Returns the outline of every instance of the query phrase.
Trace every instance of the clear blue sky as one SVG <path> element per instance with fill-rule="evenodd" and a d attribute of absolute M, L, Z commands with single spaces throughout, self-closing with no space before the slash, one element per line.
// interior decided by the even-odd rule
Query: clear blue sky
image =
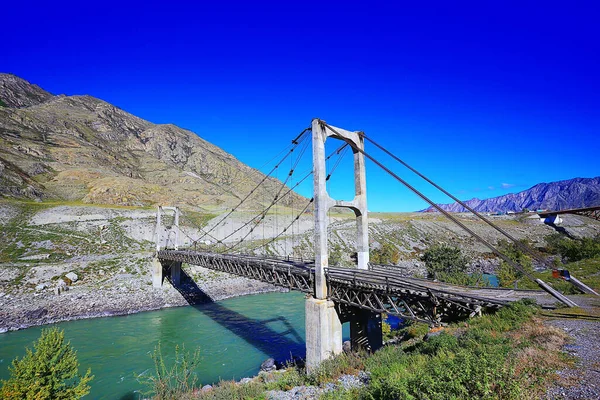
<path fill-rule="evenodd" d="M 281 149 L 315 117 L 351 130 L 363 130 L 462 199 L 491 197 L 528 188 L 539 182 L 600 175 L 600 8 L 592 2 L 539 2 L 535 4 L 497 2 L 482 6 L 481 2 L 450 6 L 433 2 L 422 8 L 409 7 L 403 2 L 254 2 L 110 2 L 7 2 L 3 6 L 0 71 L 14 73 L 56 94 L 91 94 L 155 123 L 173 123 L 193 131 L 256 168 Z M 425 208 L 426 204 L 380 173 L 372 163 L 367 166 L 370 211 L 407 211 Z M 348 198 L 352 185 L 350 174 L 342 172 L 331 185 L 335 196 Z M 447 199 L 419 185 L 439 203 Z M 398 167 L 397 172 L 409 178 L 409 173 Z"/>

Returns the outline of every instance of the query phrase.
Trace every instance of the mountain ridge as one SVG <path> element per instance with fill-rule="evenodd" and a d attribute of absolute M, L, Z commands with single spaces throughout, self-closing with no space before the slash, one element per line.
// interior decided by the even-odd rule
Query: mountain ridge
<path fill-rule="evenodd" d="M 525 209 L 534 210 L 540 209 L 557 210 L 600 206 L 600 176 L 592 178 L 583 178 L 579 177 L 560 181 L 539 183 L 526 190 L 516 193 L 512 193 L 487 199 L 474 198 L 463 202 L 478 212 L 519 212 Z M 443 209 L 450 212 L 467 212 L 464 207 L 456 203 L 438 204 Z M 432 206 L 420 211 L 427 212 L 436 211 Z"/>
<path fill-rule="evenodd" d="M 155 124 L 127 112 L 103 100 L 87 95 L 54 95 L 14 75 L 0 73 L 0 195 L 12 198 L 77 200 L 87 203 L 144 206 L 148 205 L 181 203 L 195 206 L 209 200 L 215 203 L 207 205 L 225 208 L 230 207 L 249 194 L 253 187 L 265 177 L 261 172 L 244 164 L 227 152 L 203 139 L 195 133 L 172 124 Z M 268 178 L 263 192 L 252 195 L 247 207 L 257 207 L 280 188 L 281 182 L 273 178 Z M 292 191 L 284 200 L 284 204 L 306 200 Z"/>

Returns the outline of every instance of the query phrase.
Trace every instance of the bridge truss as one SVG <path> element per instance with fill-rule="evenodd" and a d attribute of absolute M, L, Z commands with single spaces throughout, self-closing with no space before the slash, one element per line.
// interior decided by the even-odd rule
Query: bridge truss
<path fill-rule="evenodd" d="M 540 291 L 518 291 L 506 289 L 474 288 L 456 286 L 452 287 L 429 281 L 401 276 L 401 269 L 370 264 L 370 270 L 362 270 L 351 268 L 326 268 L 327 299 L 333 300 L 343 312 L 343 307 L 357 307 L 377 313 L 384 313 L 431 324 L 436 324 L 457 318 L 473 316 L 485 309 L 497 309 L 519 298 L 535 296 Z M 310 294 L 314 293 L 314 282 L 315 278 L 314 261 L 280 257 L 270 257 L 202 252 L 190 250 L 160 250 L 157 256 L 167 270 L 172 263 L 186 263 L 257 280 L 277 286 Z"/>

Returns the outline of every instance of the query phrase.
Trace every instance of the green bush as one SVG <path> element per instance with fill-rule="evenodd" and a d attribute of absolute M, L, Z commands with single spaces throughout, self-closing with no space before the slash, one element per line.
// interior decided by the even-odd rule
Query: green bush
<path fill-rule="evenodd" d="M 2 381 L 2 387 L 0 391 L 0 398 L 20 400 L 25 399 L 45 400 L 56 399 L 65 400 L 78 399 L 89 393 L 90 389 L 89 383 L 93 378 L 89 369 L 83 377 L 78 372 L 79 363 L 75 352 L 68 342 L 64 342 L 64 332 L 57 328 L 43 329 L 40 338 L 34 344 L 34 352 L 27 348 L 25 356 L 20 360 L 16 358 L 9 369 L 11 375 L 8 381 Z"/>
<path fill-rule="evenodd" d="M 334 381 L 344 374 L 355 374 L 364 368 L 364 363 L 365 353 L 359 352 L 361 353 L 342 353 L 324 361 L 306 377 L 309 384 L 318 386 L 326 383 Z"/>
<path fill-rule="evenodd" d="M 301 386 L 305 384 L 306 380 L 306 375 L 303 369 L 302 372 L 297 366 L 288 365 L 287 369 L 278 376 L 277 376 L 275 380 L 267 384 L 266 390 L 289 390 L 296 386 Z"/>
<path fill-rule="evenodd" d="M 250 382 L 246 384 L 238 384 L 233 381 L 223 381 L 208 391 L 202 392 L 197 396 L 190 396 L 189 399 L 216 400 L 236 400 L 259 399 L 264 398 L 265 387 L 264 384 L 257 382 Z M 182 396 L 181 397 L 177 397 L 177 399 L 182 399 L 186 397 Z"/>
<path fill-rule="evenodd" d="M 428 248 L 423 254 L 422 259 L 425 263 L 429 279 L 456 279 L 460 276 L 466 276 L 467 264 L 468 260 L 459 248 L 443 244 L 439 245 L 434 245 Z"/>
<path fill-rule="evenodd" d="M 519 350 L 511 336 L 499 334 L 519 328 L 535 314 L 536 310 L 526 302 L 520 302 L 504 308 L 495 314 L 472 320 L 470 328 L 466 330 L 460 329 L 442 333 L 404 349 L 393 346 L 386 346 L 365 361 L 366 369 L 371 372 L 371 384 L 360 392 L 360 398 L 369 399 L 520 399 L 529 390 L 526 376 L 516 371 L 517 364 L 515 356 Z M 540 376 L 540 382 L 551 373 L 547 372 L 545 376 Z"/>
<path fill-rule="evenodd" d="M 399 260 L 400 255 L 399 251 L 396 246 L 390 243 L 384 243 L 381 247 L 372 249 L 370 252 L 370 261 L 375 264 L 397 264 Z"/>
<path fill-rule="evenodd" d="M 546 236 L 546 241 L 550 251 L 559 254 L 564 258 L 570 262 L 593 258 L 600 256 L 600 234 L 592 238 L 587 237 L 579 239 L 571 239 L 559 234 Z"/>
<path fill-rule="evenodd" d="M 185 393 L 189 393 L 195 389 L 197 378 L 195 370 L 200 361 L 200 352 L 198 347 L 193 354 L 186 352 L 184 345 L 180 348 L 178 344 L 175 348 L 175 358 L 172 366 L 167 367 L 159 342 L 151 356 L 155 367 L 155 375 L 143 376 L 137 376 L 138 380 L 143 384 L 150 387 L 150 391 L 145 394 L 154 394 L 156 400 L 178 399 Z"/>

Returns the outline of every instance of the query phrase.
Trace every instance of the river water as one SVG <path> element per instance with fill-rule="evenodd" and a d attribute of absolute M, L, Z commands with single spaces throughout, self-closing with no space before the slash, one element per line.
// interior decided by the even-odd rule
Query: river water
<path fill-rule="evenodd" d="M 197 373 L 201 384 L 212 384 L 220 380 L 239 379 L 256 375 L 262 362 L 269 357 L 282 360 L 305 355 L 305 326 L 304 295 L 298 292 L 282 293 L 277 292 L 235 298 L 200 305 L 165 309 L 126 316 L 108 317 L 59 323 L 54 325 L 64 330 L 66 337 L 77 351 L 81 373 L 90 367 L 95 377 L 91 384 L 90 399 L 136 399 L 138 390 L 145 390 L 134 376 L 152 372 L 154 366 L 150 356 L 160 341 L 163 354 L 167 360 L 172 359 L 176 345 L 183 345 L 191 352 L 199 346 L 201 353 L 201 361 Z M 34 327 L 24 330 L 0 334 L 0 379 L 8 379 L 8 366 L 15 357 L 22 357 L 25 353 L 25 347 L 32 347 L 32 343 L 39 338 L 41 327 Z M 401 321 L 391 317 L 388 321 L 395 329 Z M 486 279 L 490 280 L 493 286 L 497 286 L 496 276 L 487 275 Z M 349 337 L 348 326 L 344 324 L 344 341 Z"/>
<path fill-rule="evenodd" d="M 89 398 L 98 399 L 137 399 L 136 391 L 143 389 L 134 375 L 152 372 L 153 364 L 150 356 L 157 344 L 161 343 L 163 355 L 172 357 L 176 344 L 183 345 L 192 352 L 199 345 L 202 359 L 197 373 L 201 384 L 211 384 L 223 379 L 239 379 L 255 375 L 263 361 L 270 357 L 280 360 L 289 359 L 291 355 L 305 356 L 304 295 L 296 292 L 286 293 L 270 293 L 240 297 L 202 305 L 173 308 L 130 315 L 65 322 L 55 325 L 65 330 L 65 336 L 77 351 L 81 373 L 89 367 L 95 376 Z M 41 327 L 34 327 L 25 330 L 0 334 L 0 379 L 8 379 L 8 366 L 16 356 L 22 357 L 26 350 L 40 335 Z M 349 337 L 346 328 L 344 337 Z"/>

